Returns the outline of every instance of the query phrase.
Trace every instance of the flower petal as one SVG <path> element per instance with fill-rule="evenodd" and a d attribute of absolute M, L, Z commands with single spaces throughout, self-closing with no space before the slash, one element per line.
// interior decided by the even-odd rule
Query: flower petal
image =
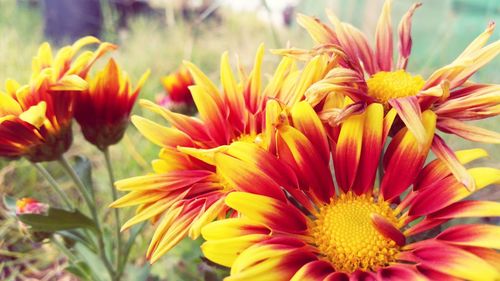
<path fill-rule="evenodd" d="M 422 5 L 422 3 L 414 3 L 412 6 L 402 18 L 400 22 L 398 27 L 399 39 L 399 56 L 397 66 L 398 69 L 406 69 L 409 57 L 411 53 L 412 43 L 411 33 L 412 19 L 414 13 L 416 9 Z"/>
<path fill-rule="evenodd" d="M 475 142 L 493 143 L 497 144 L 500 143 L 500 133 L 492 131 L 479 127 L 467 124 L 458 120 L 449 118 L 439 118 L 438 121 L 437 126 L 440 130 L 445 132 L 454 134 L 459 136 L 465 139 Z"/>
<path fill-rule="evenodd" d="M 471 246 L 489 248 L 496 249 L 500 249 L 500 226 L 483 224 L 473 224 L 469 225 L 458 225 L 451 227 L 447 229 L 435 238 L 450 244 L 456 245 Z"/>
<path fill-rule="evenodd" d="M 393 36 L 391 20 L 391 4 L 392 0 L 385 0 L 383 8 L 377 24 L 376 33 L 376 44 L 375 53 L 377 61 L 378 66 L 381 71 L 392 71 L 393 55 Z"/>
<path fill-rule="evenodd" d="M 143 135 L 149 140 L 154 143 L 160 146 L 168 147 L 187 146 L 192 146 L 194 145 L 190 137 L 181 131 L 171 128 L 165 127 L 157 123 L 136 115 L 130 117 L 132 122 L 141 133 Z"/>
<path fill-rule="evenodd" d="M 317 150 L 319 154 L 322 158 L 324 162 L 328 164 L 330 160 L 329 146 L 325 130 L 321 121 L 312 107 L 305 100 L 294 105 L 291 110 L 291 115 L 293 122 L 293 126 L 304 134 L 309 140 Z"/>
<path fill-rule="evenodd" d="M 496 280 L 500 275 L 499 271 L 485 261 L 473 254 L 459 248 L 439 243 L 433 243 L 430 245 L 421 247 L 414 250 L 413 254 L 419 258 L 423 266 L 428 266 L 434 270 L 453 276 L 470 280 Z"/>
<path fill-rule="evenodd" d="M 479 217 L 500 217 L 500 203 L 491 201 L 474 201 L 470 200 L 468 201 L 460 201 L 440 210 L 429 215 L 428 217 L 434 219 L 452 219 L 456 218 Z"/>
<path fill-rule="evenodd" d="M 283 201 L 285 200 L 285 196 L 279 185 L 268 175 L 252 166 L 248 165 L 245 161 L 223 153 L 217 153 L 215 156 L 215 160 L 217 172 L 220 177 L 229 184 L 229 188 L 236 189 L 234 190 L 249 192 L 269 196 Z"/>
<path fill-rule="evenodd" d="M 445 163 L 455 177 L 470 191 L 474 191 L 475 187 L 475 182 L 471 175 L 468 174 L 465 168 L 459 161 L 451 149 L 446 144 L 442 138 L 437 135 L 435 135 L 433 139 L 431 148 L 435 155 Z"/>
<path fill-rule="evenodd" d="M 326 261 L 321 260 L 317 260 L 308 263 L 301 267 L 293 276 L 290 281 L 323 281 L 325 277 L 331 273 L 335 271 L 330 263 Z"/>
<path fill-rule="evenodd" d="M 426 159 L 434 132 L 436 117 L 432 111 L 428 110 L 422 114 L 422 121 L 426 130 L 426 137 L 425 142 L 419 144 L 413 134 L 409 130 L 403 129 L 395 136 L 389 145 L 385 154 L 384 162 L 386 167 L 384 176 L 382 179 L 380 190 L 385 200 L 389 200 L 398 196 L 413 183 Z"/>
<path fill-rule="evenodd" d="M 306 217 L 295 207 L 289 203 L 282 202 L 273 198 L 260 195 L 243 192 L 231 192 L 226 198 L 226 204 L 241 213 L 245 216 L 253 220 L 258 221 L 275 231 L 284 231 L 290 233 L 302 233 L 307 230 L 307 224 Z"/>

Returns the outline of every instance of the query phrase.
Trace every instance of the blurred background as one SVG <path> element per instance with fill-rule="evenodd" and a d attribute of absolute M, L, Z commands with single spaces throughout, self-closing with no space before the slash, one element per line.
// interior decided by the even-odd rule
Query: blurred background
<path fill-rule="evenodd" d="M 48 41 L 55 47 L 70 43 L 83 35 L 92 35 L 119 45 L 120 49 L 112 54 L 124 70 L 128 72 L 135 83 L 143 72 L 150 68 L 152 72 L 139 97 L 154 100 L 156 95 L 163 92 L 160 78 L 177 69 L 184 59 L 195 63 L 214 80 L 218 82 L 219 60 L 223 51 L 229 51 L 234 63 L 237 54 L 244 66 L 250 68 L 258 45 L 263 42 L 268 50 L 288 46 L 306 48 L 312 46 L 312 41 L 306 32 L 296 24 L 296 12 L 317 16 L 326 22 L 325 7 L 333 10 L 341 20 L 349 22 L 360 28 L 372 40 L 383 0 L 317 0 L 313 1 L 295 0 L 94 0 L 0 0 L 0 81 L 12 78 L 24 83 L 28 81 L 31 71 L 31 60 L 41 42 Z M 447 0 L 437 1 L 423 0 L 423 6 L 416 12 L 413 22 L 413 50 L 408 69 L 412 73 L 427 77 L 437 68 L 449 63 L 492 21 L 500 20 L 500 2 L 496 0 Z M 74 280 L 63 272 L 65 260 L 46 244 L 33 241 L 20 230 L 16 221 L 6 215 L 4 207 L 0 206 L 0 280 Z M 127 272 L 127 280 L 218 280 L 225 272 L 209 266 L 200 258 L 199 241 L 185 241 L 151 267 L 143 257 L 152 233 L 149 227 L 143 234 L 139 236 L 132 254 L 132 263 Z M 122 142 L 110 148 L 117 180 L 151 172 L 149 162 L 155 158 L 160 149 L 147 141 L 131 126 Z M 11 162 L 0 160 L 0 193 L 19 197 L 36 195 L 38 200 L 50 203 L 53 198 L 46 192 L 47 184 L 25 160 Z M 95 188 L 103 190 L 99 199 L 104 210 L 112 197 L 105 191 L 108 183 L 104 168 L 104 160 L 95 148 L 87 144 L 75 129 L 76 137 L 69 155 L 86 154 L 93 165 Z M 489 151 L 491 157 L 485 160 L 487 164 L 499 167 L 500 151 L 499 146 L 468 143 L 452 137 L 446 138 L 454 149 L 482 147 Z M 500 83 L 500 58 L 497 58 L 472 78 L 477 82 Z M 395 0 L 392 14 L 393 26 L 397 26 L 401 17 L 414 1 Z M 270 72 L 280 59 L 266 51 L 264 66 Z M 500 118 L 479 122 L 485 128 L 499 131 Z M 500 200 L 500 194 L 490 189 L 477 195 L 490 200 Z M 133 112 L 161 122 L 159 118 L 136 107 Z M 57 177 L 64 180 L 64 174 L 49 163 L 48 169 Z M 498 40 L 500 32 L 493 34 L 493 40 Z M 65 187 L 71 192 L 69 178 Z"/>

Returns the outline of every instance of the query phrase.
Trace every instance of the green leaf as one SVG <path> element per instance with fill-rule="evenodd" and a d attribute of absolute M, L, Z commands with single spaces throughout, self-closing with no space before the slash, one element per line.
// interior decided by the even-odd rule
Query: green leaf
<path fill-rule="evenodd" d="M 53 208 L 49 208 L 47 214 L 26 214 L 18 215 L 19 220 L 31 227 L 33 231 L 55 231 L 72 229 L 79 228 L 87 228 L 93 231 L 97 232 L 96 226 L 92 220 L 78 211 L 78 210 L 73 211 L 69 211 L 61 209 Z"/>
<path fill-rule="evenodd" d="M 73 157 L 74 163 L 73 167 L 75 171 L 84 184 L 89 190 L 92 194 L 93 190 L 92 186 L 92 172 L 91 163 L 87 157 L 80 155 L 76 155 L 78 156 Z"/>
<path fill-rule="evenodd" d="M 88 266 L 93 277 L 92 281 L 93 280 L 98 281 L 110 281 L 111 279 L 104 265 L 98 255 L 82 245 L 82 244 L 77 243 L 75 246 L 76 253 Z"/>
<path fill-rule="evenodd" d="M 67 271 L 78 277 L 79 277 L 83 280 L 87 280 L 91 281 L 93 280 L 91 270 L 87 264 L 83 261 L 80 260 L 73 263 L 67 266 L 65 269 Z"/>

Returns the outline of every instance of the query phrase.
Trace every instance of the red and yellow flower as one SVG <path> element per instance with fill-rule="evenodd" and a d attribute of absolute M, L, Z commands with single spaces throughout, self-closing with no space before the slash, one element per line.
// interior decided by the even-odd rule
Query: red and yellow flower
<path fill-rule="evenodd" d="M 334 30 L 315 18 L 300 14 L 298 21 L 309 33 L 318 46 L 309 51 L 297 50 L 281 50 L 277 52 L 292 55 L 302 55 L 315 54 L 335 50 L 336 54 L 342 53 L 341 67 L 333 69 L 320 81 L 311 87 L 306 94 L 307 100 L 316 106 L 322 118 L 331 123 L 336 123 L 339 115 L 336 95 L 351 97 L 355 102 L 380 103 L 387 109 L 392 108 L 396 110 L 400 119 L 420 142 L 424 142 L 425 130 L 420 113 L 430 109 L 437 115 L 437 128 L 443 132 L 454 134 L 469 140 L 493 143 L 500 143 L 500 134 L 464 123 L 464 121 L 475 120 L 496 116 L 500 113 L 500 85 L 476 83 L 469 80 L 474 73 L 497 56 L 500 52 L 500 41 L 487 44 L 496 24 L 490 23 L 484 32 L 477 37 L 452 63 L 437 70 L 426 79 L 419 75 L 412 75 L 406 70 L 412 47 L 411 29 L 413 13 L 421 4 L 414 4 L 403 17 L 398 25 L 399 42 L 398 46 L 399 55 L 397 61 L 393 61 L 394 50 L 393 39 L 393 30 L 391 22 L 391 0 L 386 0 L 376 28 L 374 48 L 370 45 L 366 37 L 361 31 L 349 24 L 341 22 L 331 11 L 327 11 L 328 18 L 334 26 Z M 473 182 L 443 141 L 437 136 L 432 149 L 439 157 L 447 162 L 454 175 L 473 190 Z M 354 110 L 347 108 L 347 113 Z"/>
<path fill-rule="evenodd" d="M 213 156 L 216 151 L 226 149 L 228 145 L 236 141 L 255 142 L 265 147 L 269 147 L 272 141 L 263 135 L 266 129 L 265 114 L 265 104 L 268 99 L 276 99 L 285 104 L 293 104 L 302 99 L 305 91 L 309 85 L 319 80 L 329 63 L 333 63 L 325 56 L 319 56 L 309 62 L 302 71 L 298 71 L 293 60 L 289 58 L 284 58 L 267 86 L 263 89 L 261 77 L 261 68 L 264 50 L 261 46 L 257 53 L 253 70 L 248 74 L 240 73 L 241 81 L 236 80 L 230 66 L 227 52 L 221 57 L 221 75 L 222 91 L 218 89 L 197 67 L 190 63 L 185 63 L 196 83 L 190 89 L 195 104 L 199 113 L 199 118 L 176 113 L 146 100 L 139 102 L 145 107 L 160 114 L 170 123 L 172 127 L 165 127 L 157 123 L 141 117 L 133 116 L 132 121 L 142 134 L 152 142 L 162 147 L 158 159 L 153 161 L 154 174 L 122 180 L 116 183 L 117 189 L 130 192 L 112 204 L 113 207 L 138 206 L 136 215 L 123 225 L 123 230 L 141 221 L 152 219 L 153 223 L 159 220 L 147 254 L 148 258 L 152 263 L 174 246 L 183 238 L 188 235 L 192 238 L 198 237 L 202 226 L 218 217 L 225 217 L 229 209 L 224 203 L 225 195 L 234 188 L 220 177 L 220 171 L 215 168 Z"/>
<path fill-rule="evenodd" d="M 455 218 L 500 216 L 500 203 L 485 201 L 463 201 L 471 192 L 455 178 L 442 160 L 437 159 L 424 166 L 432 142 L 437 116 L 432 110 L 422 112 L 422 120 L 426 128 L 423 145 L 407 128 L 400 129 L 389 143 L 386 152 L 382 153 L 387 136 L 395 115 L 384 116 L 384 105 L 377 103 L 370 104 L 363 113 L 352 115 L 344 120 L 333 135 L 330 154 L 327 135 L 320 120 L 308 103 L 302 102 L 291 108 L 290 118 L 276 124 L 277 156 L 253 144 L 240 142 L 232 143 L 227 150 L 217 152 L 215 156 L 216 167 L 221 177 L 238 191 L 230 193 L 225 199 L 226 204 L 237 212 L 238 216 L 210 223 L 202 229 L 202 235 L 207 241 L 201 246 L 205 256 L 212 261 L 231 268 L 230 276 L 224 280 L 480 280 L 495 280 L 500 277 L 499 264 L 499 226 L 482 224 L 458 224 L 436 234 L 428 231 L 429 238 L 419 234 Z M 478 189 L 500 181 L 500 169 L 481 167 L 469 169 Z M 457 151 L 456 156 L 463 164 L 486 155 L 483 149 Z M 384 166 L 379 185 L 374 185 L 380 158 Z M 330 171 L 330 155 L 333 160 L 337 189 Z"/>
<path fill-rule="evenodd" d="M 48 211 L 49 207 L 49 205 L 44 203 L 42 203 L 37 200 L 33 198 L 21 198 L 16 201 L 16 213 L 17 215 L 30 214 L 44 214 Z"/>
<path fill-rule="evenodd" d="M 73 116 L 73 105 L 76 94 L 87 88 L 87 84 L 83 79 L 94 62 L 107 51 L 113 48 L 113 45 L 106 43 L 101 44 L 95 52 L 89 51 L 83 52 L 74 58 L 78 51 L 83 47 L 89 44 L 99 43 L 98 39 L 91 37 L 86 37 L 79 40 L 72 45 L 64 47 L 58 51 L 57 55 L 53 58 L 49 43 L 42 44 L 32 62 L 33 72 L 29 84 L 22 86 L 14 80 L 7 80 L 6 85 L 6 93 L 0 93 L 0 156 L 10 158 L 25 157 L 34 162 L 57 160 L 69 147 L 72 141 L 71 124 Z"/>
<path fill-rule="evenodd" d="M 167 95 L 161 95 L 157 97 L 157 103 L 165 107 L 170 109 L 183 108 L 188 108 L 194 106 L 193 98 L 189 89 L 190 86 L 194 85 L 194 81 L 189 71 L 185 66 L 181 65 L 178 70 L 166 76 L 161 78 L 162 85 L 163 85 Z"/>
<path fill-rule="evenodd" d="M 89 85 L 88 89 L 79 94 L 76 101 L 75 110 L 75 118 L 80 125 L 81 129 L 86 140 L 95 145 L 101 150 L 120 141 L 129 123 L 129 116 L 141 88 L 149 75 L 149 71 L 143 74 L 134 90 L 133 90 L 130 80 L 125 72 L 122 71 L 113 59 L 110 59 L 105 68 L 92 77 L 87 78 Z"/>

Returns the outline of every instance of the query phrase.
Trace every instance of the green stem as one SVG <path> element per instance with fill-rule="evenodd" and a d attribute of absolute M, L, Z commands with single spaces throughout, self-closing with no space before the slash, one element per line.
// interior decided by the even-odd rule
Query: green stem
<path fill-rule="evenodd" d="M 130 236 L 125 246 L 125 249 L 122 261 L 119 268 L 118 267 L 118 272 L 123 272 L 125 264 L 128 259 L 131 249 L 139 233 L 141 233 L 144 227 L 146 226 L 147 222 L 144 222 L 139 225 L 133 228 L 131 232 Z"/>
<path fill-rule="evenodd" d="M 115 274 L 114 270 L 105 253 L 105 249 L 102 230 L 97 212 L 97 208 L 93 197 L 91 192 L 87 188 L 69 163 L 67 159 L 62 155 L 58 161 L 66 172 L 72 179 L 82 195 L 91 213 L 92 217 L 97 229 L 98 254 L 101 258 L 112 279 L 115 280 Z"/>
<path fill-rule="evenodd" d="M 38 171 L 49 183 L 50 185 L 53 189 L 64 202 L 67 208 L 71 209 L 69 210 L 74 210 L 74 207 L 70 200 L 67 196 L 66 194 L 55 180 L 45 168 L 42 164 L 38 163 L 30 162 Z"/>
<path fill-rule="evenodd" d="M 116 276 L 117 279 L 120 279 L 121 276 L 124 271 L 120 271 L 121 265 L 122 262 L 126 263 L 126 259 L 122 261 L 122 243 L 120 227 L 121 223 L 119 209 L 114 207 L 115 227 L 117 245 L 116 268 L 117 269 Z M 112 166 L 110 156 L 109 149 L 108 145 L 103 151 L 104 156 L 106 164 L 107 171 L 109 176 L 111 192 L 113 201 L 117 201 L 118 197 L 117 191 L 114 185 L 115 180 L 114 178 Z"/>

